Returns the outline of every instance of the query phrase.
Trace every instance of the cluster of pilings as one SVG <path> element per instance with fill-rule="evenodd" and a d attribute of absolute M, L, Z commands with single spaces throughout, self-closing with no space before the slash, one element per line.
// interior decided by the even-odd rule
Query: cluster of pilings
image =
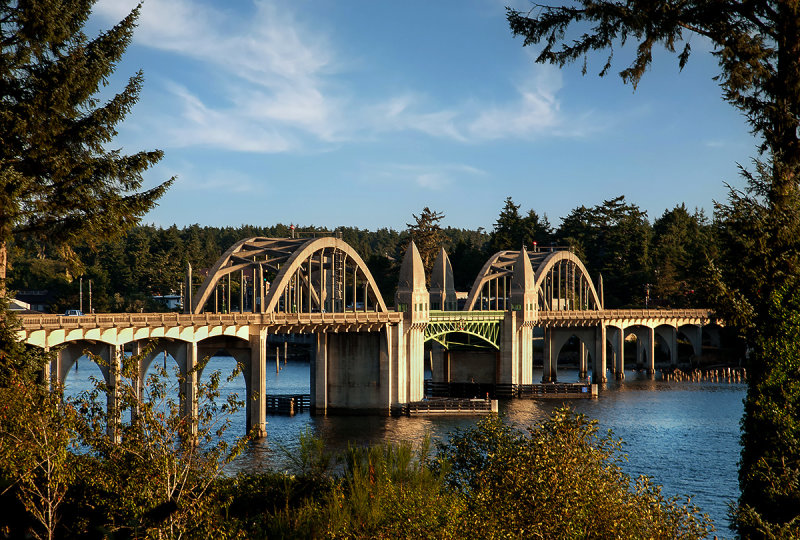
<path fill-rule="evenodd" d="M 734 383 L 745 382 L 747 378 L 746 368 L 726 367 L 725 368 L 707 369 L 695 369 L 688 371 L 684 371 L 680 369 L 664 370 L 661 371 L 661 376 L 663 381 L 686 382 L 721 382 Z"/>

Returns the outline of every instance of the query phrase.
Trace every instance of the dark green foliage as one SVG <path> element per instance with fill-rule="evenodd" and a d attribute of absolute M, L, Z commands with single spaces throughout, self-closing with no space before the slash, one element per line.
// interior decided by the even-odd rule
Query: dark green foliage
<path fill-rule="evenodd" d="M 503 208 L 500 213 L 496 222 L 490 238 L 490 252 L 494 253 L 498 251 L 509 250 L 518 250 L 522 248 L 521 227 L 521 216 L 519 212 L 519 205 L 515 204 L 511 197 L 507 197 Z"/>
<path fill-rule="evenodd" d="M 650 277 L 649 264 L 649 253 L 652 231 L 645 213 L 637 205 L 628 203 L 622 195 L 591 208 L 583 206 L 575 209 L 563 219 L 557 234 L 559 244 L 571 246 L 583 261 L 593 279 L 603 274 L 605 307 L 614 308 L 629 305 L 643 305 Z"/>
<path fill-rule="evenodd" d="M 523 217 L 519 212 L 520 206 L 514 203 L 511 197 L 507 197 L 504 206 L 499 215 L 490 237 L 489 248 L 489 255 L 504 250 L 519 250 L 523 246 L 530 250 L 534 248 L 534 242 L 540 249 L 549 246 L 552 241 L 552 228 L 546 216 L 542 218 L 533 210 L 529 210 L 528 214 Z"/>
<path fill-rule="evenodd" d="M 13 384 L 37 385 L 41 382 L 43 368 L 52 358 L 52 354 L 46 353 L 40 348 L 26 345 L 18 340 L 16 331 L 19 327 L 19 321 L 15 315 L 8 310 L 7 301 L 0 297 L 0 388 L 5 388 Z"/>
<path fill-rule="evenodd" d="M 708 260 L 716 258 L 713 233 L 711 227 L 702 212 L 689 213 L 684 205 L 683 204 L 667 211 L 653 223 L 653 238 L 651 254 L 652 282 L 651 299 L 654 305 L 662 307 L 708 307 L 708 301 L 701 290 Z"/>
<path fill-rule="evenodd" d="M 162 157 L 161 151 L 141 152 L 129 155 L 108 148 L 116 134 L 116 128 L 136 102 L 143 83 L 142 72 L 135 74 L 122 91 L 103 103 L 96 97 L 121 59 L 131 39 L 139 11 L 138 7 L 113 28 L 91 39 L 81 31 L 90 15 L 93 1 L 64 2 L 57 0 L 18 1 L 2 0 L 0 4 L 0 237 L 0 281 L 6 278 L 6 248 L 13 238 L 42 239 L 64 259 L 77 263 L 71 247 L 81 240 L 89 242 L 118 235 L 132 226 L 152 207 L 170 185 L 172 180 L 142 192 L 142 173 Z"/>
<path fill-rule="evenodd" d="M 431 210 L 426 206 L 419 215 L 413 215 L 415 222 L 407 224 L 410 236 L 419 251 L 426 274 L 426 283 L 430 283 L 430 277 L 433 266 L 440 249 L 443 245 L 444 238 L 441 227 L 439 223 L 444 217 L 443 213 Z"/>
<path fill-rule="evenodd" d="M 753 345 L 748 375 L 750 380 L 745 405 L 745 414 L 742 424 L 742 440 L 743 446 L 740 474 L 741 493 L 738 511 L 734 516 L 734 521 L 740 533 L 749 538 L 800 538 L 800 295 L 799 282 L 771 293 L 768 299 L 770 320 L 766 322 L 771 328 L 762 328 Z"/>

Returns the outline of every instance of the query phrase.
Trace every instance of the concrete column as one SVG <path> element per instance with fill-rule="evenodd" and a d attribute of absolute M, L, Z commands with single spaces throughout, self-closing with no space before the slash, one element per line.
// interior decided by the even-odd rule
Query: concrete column
<path fill-rule="evenodd" d="M 181 388 L 181 409 L 186 418 L 190 420 L 190 436 L 196 436 L 198 431 L 197 374 L 195 369 L 197 362 L 197 344 L 193 342 L 189 342 L 177 348 L 178 356 L 175 358 L 179 365 L 180 370 L 184 379 Z"/>
<path fill-rule="evenodd" d="M 317 414 L 325 414 L 327 409 L 328 401 L 328 336 L 325 332 L 320 332 L 315 335 L 315 353 L 311 363 L 311 410 Z"/>
<path fill-rule="evenodd" d="M 390 406 L 397 402 L 396 395 L 396 388 L 393 384 L 393 380 L 395 376 L 393 367 L 396 366 L 399 346 L 397 328 L 389 324 L 385 324 L 380 333 L 380 387 L 383 398 Z"/>
<path fill-rule="evenodd" d="M 516 311 L 506 311 L 503 319 L 500 344 L 499 358 L 499 362 L 496 379 L 497 384 L 519 384 L 519 359 Z"/>
<path fill-rule="evenodd" d="M 519 377 L 519 384 L 526 385 L 532 384 L 533 356 L 533 329 L 529 326 L 523 325 L 518 332 L 518 337 L 519 341 L 518 348 L 519 365 L 518 369 Z"/>
<path fill-rule="evenodd" d="M 596 329 L 595 349 L 593 371 L 593 382 L 597 384 L 602 384 L 607 382 L 606 369 L 607 369 L 606 346 L 606 325 L 600 324 Z"/>
<path fill-rule="evenodd" d="M 678 331 L 676 327 L 671 327 L 670 338 L 670 363 L 672 367 L 677 367 L 678 363 L 678 348 L 677 335 Z"/>
<path fill-rule="evenodd" d="M 554 356 L 558 353 L 554 351 L 554 330 L 550 328 L 544 328 L 543 369 L 542 383 L 556 382 L 556 371 L 555 367 L 557 360 Z"/>
<path fill-rule="evenodd" d="M 624 380 L 625 376 L 624 351 L 624 346 L 625 342 L 624 335 L 625 334 L 624 329 L 620 327 L 616 337 L 617 337 L 617 357 L 616 376 L 617 380 Z"/>
<path fill-rule="evenodd" d="M 247 433 L 254 432 L 256 437 L 266 437 L 266 368 L 267 328 L 254 328 L 249 337 L 250 353 L 250 391 L 246 401 Z"/>
<path fill-rule="evenodd" d="M 413 327 L 409 332 L 409 341 L 412 346 L 408 359 L 409 370 L 408 389 L 408 402 L 422 400 L 424 393 L 424 329 L 417 327 Z"/>
<path fill-rule="evenodd" d="M 580 340 L 579 345 L 579 352 L 578 350 L 579 360 L 578 364 L 579 378 L 583 379 L 587 377 L 588 367 L 588 350 L 584 342 Z"/>
<path fill-rule="evenodd" d="M 647 363 L 646 372 L 649 377 L 653 377 L 655 373 L 655 364 L 654 360 L 655 346 L 655 330 L 651 327 L 647 327 L 647 341 L 646 345 L 647 349 Z"/>
<path fill-rule="evenodd" d="M 636 365 L 637 369 L 644 364 L 644 347 L 643 338 L 641 333 L 637 332 L 636 335 L 637 339 L 636 356 Z"/>
<path fill-rule="evenodd" d="M 107 362 L 107 384 L 108 388 L 107 399 L 107 433 L 116 440 L 119 438 L 118 429 L 121 418 L 119 386 L 121 381 L 121 363 L 124 352 L 123 347 L 118 345 L 109 345 L 100 353 L 103 360 Z"/>

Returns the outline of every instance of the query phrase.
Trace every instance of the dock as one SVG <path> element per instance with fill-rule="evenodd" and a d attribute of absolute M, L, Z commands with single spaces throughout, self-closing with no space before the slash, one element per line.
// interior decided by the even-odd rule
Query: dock
<path fill-rule="evenodd" d="M 265 396 L 266 402 L 266 410 L 267 414 L 277 414 L 293 416 L 296 413 L 308 411 L 310 408 L 310 394 L 268 394 Z"/>
<path fill-rule="evenodd" d="M 529 399 L 556 399 L 597 398 L 599 393 L 598 385 L 587 382 L 567 383 L 544 383 L 523 385 L 517 384 L 501 384 L 465 382 L 434 382 L 427 380 L 425 384 L 425 395 L 431 398 L 447 398 L 512 399 L 516 398 Z"/>
<path fill-rule="evenodd" d="M 445 415 L 481 415 L 494 413 L 498 413 L 498 400 L 474 398 L 470 399 L 448 398 L 429 398 L 421 401 L 417 401 L 404 404 L 395 404 L 392 408 L 392 416 Z"/>

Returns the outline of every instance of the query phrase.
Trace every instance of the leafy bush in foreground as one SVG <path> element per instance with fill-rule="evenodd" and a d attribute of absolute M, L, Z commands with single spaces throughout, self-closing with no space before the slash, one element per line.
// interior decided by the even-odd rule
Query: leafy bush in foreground
<path fill-rule="evenodd" d="M 438 460 L 451 468 L 446 478 L 450 487 L 460 492 L 466 506 L 461 518 L 464 536 L 550 538 L 702 538 L 713 529 L 710 519 L 687 501 L 683 504 L 676 498 L 664 499 L 659 487 L 651 484 L 649 478 L 643 477 L 633 481 L 621 471 L 621 441 L 613 439 L 610 433 L 604 436 L 598 434 L 597 423 L 566 409 L 556 409 L 547 421 L 525 430 L 515 429 L 496 417 L 481 421 L 474 428 L 456 434 L 440 450 Z"/>

